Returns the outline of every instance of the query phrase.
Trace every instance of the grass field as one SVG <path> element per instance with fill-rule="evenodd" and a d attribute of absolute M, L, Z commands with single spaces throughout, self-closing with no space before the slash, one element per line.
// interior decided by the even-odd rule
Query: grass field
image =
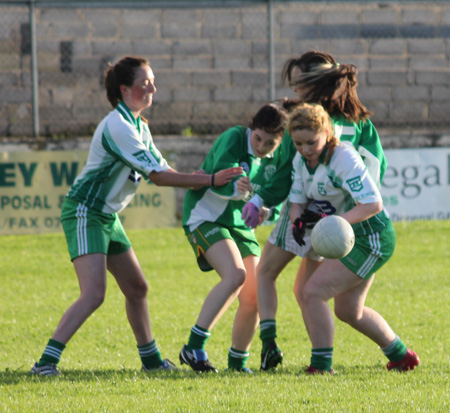
<path fill-rule="evenodd" d="M 198 375 L 188 370 L 169 374 L 161 372 L 148 375 L 141 372 L 135 341 L 125 316 L 124 299 L 110 275 L 106 301 L 70 341 L 59 366 L 63 376 L 47 378 L 29 376 L 29 371 L 34 361 L 38 360 L 62 313 L 78 297 L 78 285 L 62 234 L 34 236 L 5 236 L 0 238 L 1 261 L 0 340 L 0 411 L 91 412 L 294 412 L 303 411 L 326 412 L 448 412 L 450 408 L 450 326 L 449 307 L 450 221 L 397 223 L 397 248 L 393 258 L 378 274 L 367 301 L 368 305 L 378 310 L 407 344 L 419 354 L 422 363 L 417 370 L 405 374 L 386 372 L 386 360 L 376 345 L 337 320 L 334 359 L 333 365 L 338 374 L 331 376 L 307 376 L 302 371 L 309 361 L 310 346 L 292 290 L 298 259 L 290 264 L 279 278 L 278 342 L 285 355 L 283 368 L 273 373 L 259 373 L 260 339 L 255 337 L 248 365 L 257 373 L 253 376 L 225 373 L 235 303 L 218 323 L 207 346 L 209 357 L 222 372 L 217 375 Z M 203 274 L 198 270 L 191 250 L 180 228 L 128 231 L 130 237 L 150 284 L 149 302 L 154 334 L 164 357 L 178 363 L 178 354 L 194 323 L 206 294 L 219 279 L 214 272 Z M 270 228 L 264 227 L 256 231 L 262 244 L 267 238 Z"/>

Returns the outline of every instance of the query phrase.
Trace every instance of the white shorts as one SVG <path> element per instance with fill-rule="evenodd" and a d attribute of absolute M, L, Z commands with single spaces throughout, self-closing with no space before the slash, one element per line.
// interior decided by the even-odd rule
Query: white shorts
<path fill-rule="evenodd" d="M 304 240 L 306 245 L 300 246 L 294 239 L 292 233 L 292 224 L 290 220 L 289 213 L 290 205 L 289 201 L 285 201 L 282 208 L 279 219 L 275 227 L 268 238 L 268 242 L 282 249 L 298 256 L 308 258 L 317 261 L 321 261 L 324 259 L 314 251 L 311 245 L 311 229 L 306 229 Z"/>

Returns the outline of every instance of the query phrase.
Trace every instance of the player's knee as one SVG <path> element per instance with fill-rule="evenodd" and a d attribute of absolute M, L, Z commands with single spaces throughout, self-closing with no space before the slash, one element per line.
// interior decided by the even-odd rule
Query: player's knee
<path fill-rule="evenodd" d="M 237 270 L 233 271 L 233 274 L 228 277 L 227 278 L 231 288 L 234 291 L 238 290 L 242 288 L 245 282 L 246 276 L 246 271 L 243 269 L 236 269 Z"/>
<path fill-rule="evenodd" d="M 83 301 L 84 301 L 85 308 L 89 309 L 92 313 L 94 311 L 102 305 L 104 301 L 105 297 L 105 290 L 99 290 L 101 289 L 98 290 L 89 292 L 89 293 L 84 295 L 79 298 Z"/>
<path fill-rule="evenodd" d="M 138 301 L 146 298 L 148 293 L 148 284 L 145 279 L 143 279 L 139 281 L 130 286 L 126 292 L 126 298 L 130 301 Z"/>
<path fill-rule="evenodd" d="M 276 280 L 278 276 L 278 272 L 267 263 L 260 263 L 257 270 L 257 276 L 259 280 L 264 280 L 262 281 L 269 280 Z"/>
<path fill-rule="evenodd" d="M 294 286 L 293 291 L 297 301 L 300 307 L 302 308 L 304 304 L 304 291 L 296 286 Z"/>
<path fill-rule="evenodd" d="M 350 325 L 353 325 L 358 322 L 359 318 L 360 318 L 354 309 L 348 307 L 342 306 L 335 306 L 334 311 L 335 314 L 337 318 L 341 321 L 346 323 Z"/>

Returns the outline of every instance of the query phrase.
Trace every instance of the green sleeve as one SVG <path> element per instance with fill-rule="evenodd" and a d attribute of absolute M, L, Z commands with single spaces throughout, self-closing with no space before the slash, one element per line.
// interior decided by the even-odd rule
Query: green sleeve
<path fill-rule="evenodd" d="M 222 134 L 221 134 L 212 147 L 202 167 L 207 173 L 214 173 L 227 168 L 240 166 L 240 162 L 248 151 L 247 146 L 247 140 L 246 129 L 240 125 L 227 130 Z M 235 190 L 234 183 L 239 177 L 236 177 L 233 181 L 226 185 L 211 189 L 217 194 L 228 197 L 233 195 Z M 244 171 L 242 176 L 246 175 Z"/>
<path fill-rule="evenodd" d="M 257 193 L 264 201 L 265 205 L 269 207 L 277 206 L 281 203 L 288 197 L 292 181 L 292 161 L 296 153 L 296 149 L 288 132 L 286 131 L 284 135 L 282 144 L 281 145 L 281 154 L 282 160 L 276 172 L 270 179 L 267 184 L 260 188 Z"/>
<path fill-rule="evenodd" d="M 358 126 L 361 131 L 361 137 L 359 142 L 359 146 L 361 146 L 368 150 L 370 153 L 378 159 L 380 166 L 380 181 L 382 182 L 385 172 L 387 168 L 387 160 L 385 156 L 383 148 L 377 131 L 373 124 L 369 119 L 364 122 L 360 122 Z"/>

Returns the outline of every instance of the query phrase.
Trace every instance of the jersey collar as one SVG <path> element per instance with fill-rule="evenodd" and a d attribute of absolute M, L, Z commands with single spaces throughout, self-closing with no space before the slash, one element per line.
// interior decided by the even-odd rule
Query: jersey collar
<path fill-rule="evenodd" d="M 302 154 L 301 157 L 304 163 L 308 170 L 313 171 L 320 165 L 318 164 L 323 164 L 327 153 L 328 151 L 328 144 L 327 144 L 324 149 L 322 153 L 319 158 L 318 163 L 315 168 L 310 168 L 308 165 L 307 160 Z"/>
<path fill-rule="evenodd" d="M 136 127 L 139 132 L 141 131 L 141 118 L 140 116 L 136 119 L 130 110 L 125 103 L 121 100 L 120 100 L 116 108 L 129 123 Z"/>

